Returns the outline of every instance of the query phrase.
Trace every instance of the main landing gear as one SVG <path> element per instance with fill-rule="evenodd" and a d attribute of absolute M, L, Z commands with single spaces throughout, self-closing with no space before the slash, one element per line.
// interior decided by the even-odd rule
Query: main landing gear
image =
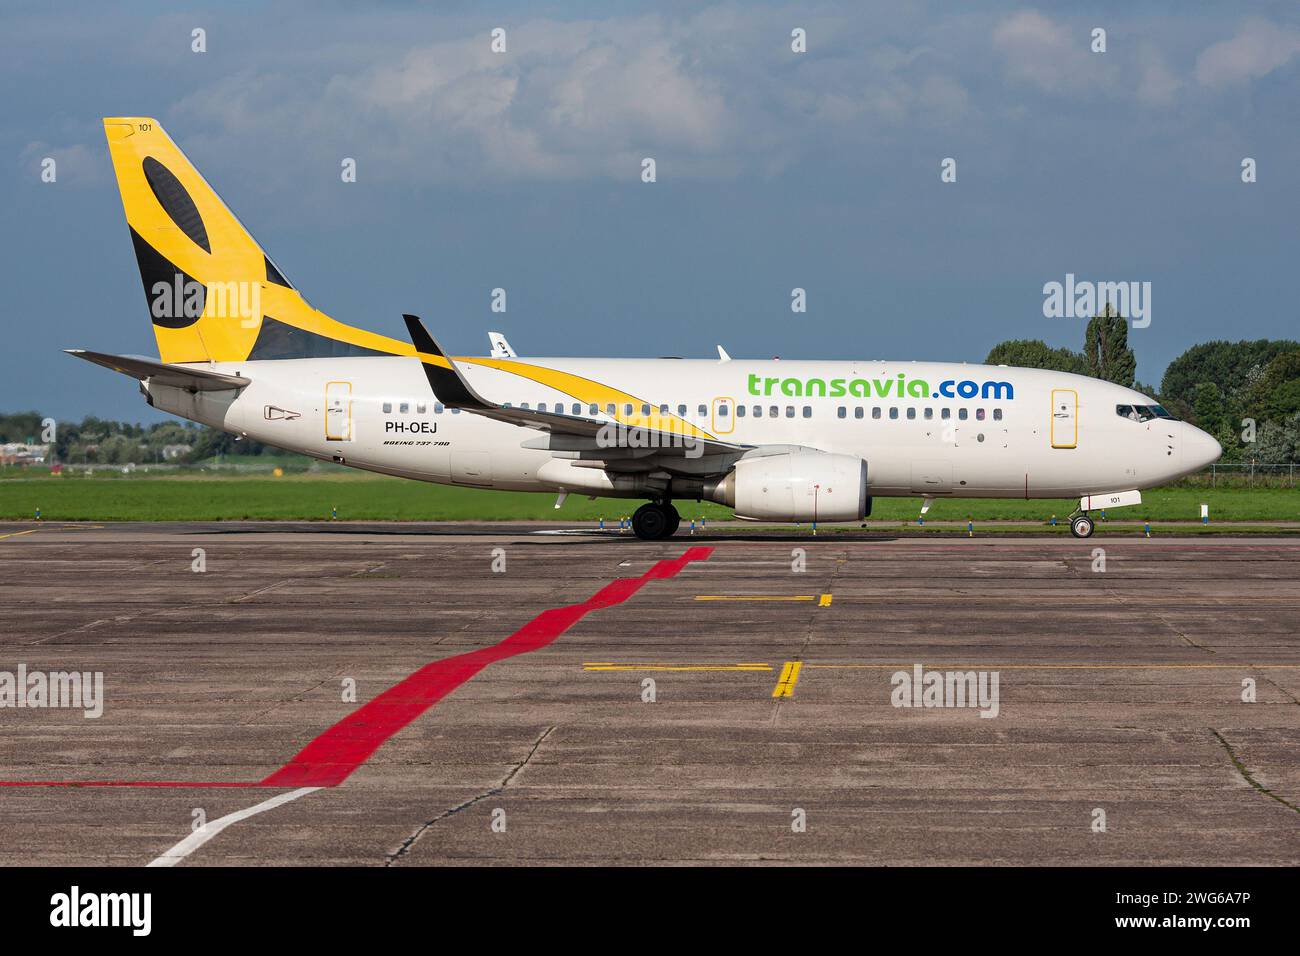
<path fill-rule="evenodd" d="M 680 522 L 680 514 L 668 501 L 647 503 L 636 510 L 632 517 L 632 528 L 637 537 L 644 540 L 653 540 L 671 537 L 678 529 Z"/>
<path fill-rule="evenodd" d="M 1080 514 L 1072 518 L 1070 528 L 1074 537 L 1079 538 L 1088 538 L 1094 533 L 1094 521 L 1086 514 Z"/>

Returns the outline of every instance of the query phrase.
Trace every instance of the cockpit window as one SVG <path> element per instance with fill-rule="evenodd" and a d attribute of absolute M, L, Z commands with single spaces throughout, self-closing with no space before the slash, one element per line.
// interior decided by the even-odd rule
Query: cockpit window
<path fill-rule="evenodd" d="M 1156 418 L 1161 418 L 1173 420 L 1174 416 L 1161 406 L 1125 405 L 1116 405 L 1116 415 L 1138 422 L 1146 422 Z"/>

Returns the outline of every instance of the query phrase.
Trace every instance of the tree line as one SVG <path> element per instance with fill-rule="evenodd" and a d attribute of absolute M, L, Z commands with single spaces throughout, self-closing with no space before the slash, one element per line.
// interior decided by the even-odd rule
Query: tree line
<path fill-rule="evenodd" d="M 47 425 L 47 417 L 36 411 L 0 414 L 0 444 L 13 443 L 52 445 L 49 461 L 67 464 L 142 464 L 166 461 L 194 463 L 220 456 L 257 456 L 268 452 L 283 455 L 279 450 L 248 439 L 236 441 L 233 435 L 192 422 L 167 421 L 146 425 L 87 416 L 79 422 L 54 421 L 52 428 L 53 441 L 45 441 L 51 430 Z M 166 458 L 163 450 L 169 446 L 190 446 L 190 450 L 177 457 Z"/>

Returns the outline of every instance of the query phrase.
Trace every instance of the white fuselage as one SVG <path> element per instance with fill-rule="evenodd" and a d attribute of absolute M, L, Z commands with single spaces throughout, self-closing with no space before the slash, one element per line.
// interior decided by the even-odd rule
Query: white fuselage
<path fill-rule="evenodd" d="M 1217 441 L 1187 423 L 1159 417 L 1144 422 L 1116 413 L 1119 406 L 1157 404 L 1132 389 L 1070 373 L 980 365 L 910 362 L 583 359 L 512 359 L 456 360 L 475 390 L 491 401 L 609 421 L 635 419 L 647 404 L 726 442 L 749 446 L 801 446 L 865 459 L 871 495 L 1054 498 L 1149 488 L 1197 470 L 1219 457 Z M 192 393 L 170 386 L 146 385 L 155 407 L 268 444 L 368 470 L 426 481 L 525 491 L 567 491 L 616 496 L 626 494 L 599 469 L 583 468 L 545 449 L 520 445 L 545 433 L 438 405 L 418 359 L 407 356 L 219 363 L 201 367 L 252 379 L 242 390 Z M 592 386 L 577 396 L 545 382 L 574 382 L 573 375 Z"/>

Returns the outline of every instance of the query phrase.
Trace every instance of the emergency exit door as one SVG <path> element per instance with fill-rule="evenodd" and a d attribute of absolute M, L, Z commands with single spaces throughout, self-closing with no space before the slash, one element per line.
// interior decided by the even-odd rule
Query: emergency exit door
<path fill-rule="evenodd" d="M 715 435 L 728 434 L 734 430 L 734 403 L 731 398 L 723 397 L 715 397 L 712 401 L 712 408 L 711 422 L 712 430 Z"/>
<path fill-rule="evenodd" d="M 1077 391 L 1070 389 L 1058 389 L 1051 392 L 1051 414 L 1050 431 L 1052 448 L 1076 448 L 1078 443 L 1078 400 Z"/>
<path fill-rule="evenodd" d="M 325 432 L 327 441 L 352 441 L 352 387 L 350 382 L 335 381 L 327 383 L 326 396 Z"/>

